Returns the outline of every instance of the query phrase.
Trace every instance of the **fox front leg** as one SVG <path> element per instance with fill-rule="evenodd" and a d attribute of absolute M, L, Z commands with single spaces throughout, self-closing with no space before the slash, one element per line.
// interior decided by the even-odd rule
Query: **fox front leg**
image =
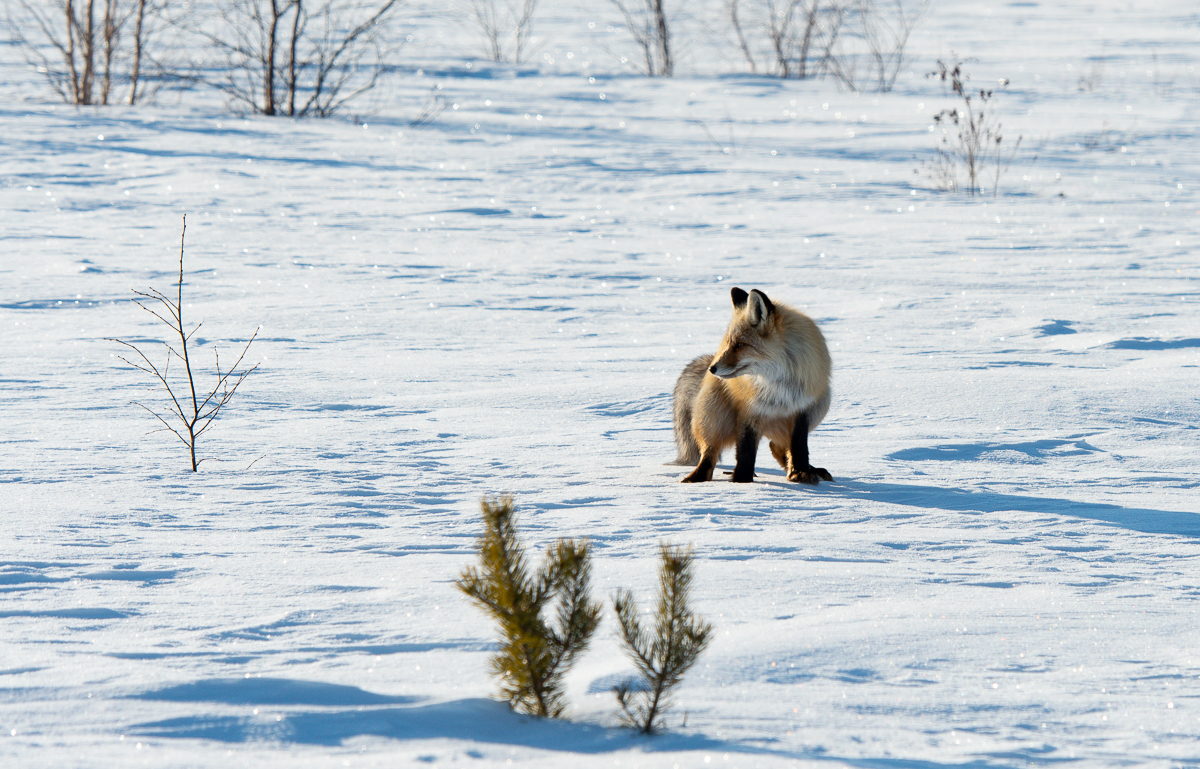
<path fill-rule="evenodd" d="M 834 480 L 828 471 L 823 468 L 814 467 L 810 464 L 807 438 L 809 430 L 809 422 L 807 413 L 802 413 L 796 420 L 791 437 L 790 456 L 790 464 L 787 477 L 789 481 L 803 483 L 816 486 L 822 480 L 833 482 Z"/>
<path fill-rule="evenodd" d="M 751 425 L 745 425 L 740 435 L 736 448 L 736 461 L 731 482 L 740 483 L 752 483 L 755 475 L 755 465 L 760 435 Z"/>

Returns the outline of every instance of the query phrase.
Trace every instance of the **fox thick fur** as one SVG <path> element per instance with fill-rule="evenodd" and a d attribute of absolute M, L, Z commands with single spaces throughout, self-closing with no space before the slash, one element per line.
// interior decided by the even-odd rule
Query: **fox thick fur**
<path fill-rule="evenodd" d="M 734 314 L 716 355 L 702 355 L 686 365 L 674 388 L 674 433 L 679 455 L 674 463 L 696 467 L 682 482 L 709 482 L 722 452 L 732 446 L 737 448 L 733 482 L 752 482 L 758 443 L 762 437 L 768 438 L 771 452 L 792 481 L 816 485 L 821 479 L 833 481 L 827 470 L 810 465 L 807 436 L 826 417 L 830 404 L 831 360 L 824 337 L 815 323 L 800 311 L 770 300 L 761 290 L 747 292 L 735 287 L 731 291 Z"/>

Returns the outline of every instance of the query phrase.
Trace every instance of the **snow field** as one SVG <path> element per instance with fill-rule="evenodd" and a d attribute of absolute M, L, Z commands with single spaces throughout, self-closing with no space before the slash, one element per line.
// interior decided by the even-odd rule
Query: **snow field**
<path fill-rule="evenodd" d="M 832 83 L 733 75 L 697 41 L 685 76 L 662 82 L 624 74 L 606 58 L 582 69 L 571 10 L 549 17 L 551 63 L 520 69 L 479 64 L 461 37 L 434 44 L 430 21 L 377 113 L 355 122 L 240 119 L 203 94 L 155 107 L 87 112 L 46 102 L 13 52 L 6 51 L 0 165 L 0 517 L 6 548 L 0 572 L 0 761 L 16 766 L 361 766 L 406 764 L 572 766 L 1022 766 L 1060 760 L 1086 766 L 1195 764 L 1196 682 L 1197 292 L 1196 97 L 1187 42 L 1196 14 L 1067 4 L 995 6 L 936 7 L 913 43 L 915 73 L 890 94 L 840 93 Z M 452 588 L 472 554 L 481 494 L 514 492 L 531 547 L 568 535 L 593 538 L 598 593 L 628 585 L 647 603 L 660 539 L 697 546 L 696 608 L 717 625 L 715 642 L 680 690 L 671 733 L 646 741 L 616 729 L 610 686 L 627 671 L 609 619 L 571 676 L 572 723 L 535 723 L 486 700 L 492 629 Z M 787 484 L 763 448 L 754 485 L 678 486 L 668 396 L 680 368 L 720 339 L 732 285 L 760 288 L 817 319 L 835 356 L 834 407 L 811 441 L 814 459 L 839 481 L 813 489 Z M 199 350 L 229 355 L 261 323 L 250 358 L 261 361 L 201 449 L 216 460 L 186 474 L 183 453 L 127 402 L 151 396 L 104 336 L 145 342 L 160 333 L 128 300 L 130 289 L 171 285 L 182 213 L 187 213 L 187 312 L 204 323 Z M 995 103 L 1024 149 L 994 197 L 970 199 L 933 190 L 921 164 L 935 146 L 929 116 L 953 102 L 919 74 L 950 49 L 978 58 L 972 76 L 1014 80 Z M 437 83 L 449 107 L 425 127 L 408 122 Z M 1103 77 L 1095 91 L 1078 90 L 1079 70 L 1104 53 Z M 1079 16 L 1080 38 L 1061 38 Z"/>

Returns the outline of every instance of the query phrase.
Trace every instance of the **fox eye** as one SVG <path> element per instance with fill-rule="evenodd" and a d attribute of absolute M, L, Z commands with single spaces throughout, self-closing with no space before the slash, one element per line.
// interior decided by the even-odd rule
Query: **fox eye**
<path fill-rule="evenodd" d="M 740 341 L 738 341 L 733 345 L 733 349 L 737 350 L 740 349 L 744 348 L 746 346 L 744 342 Z"/>

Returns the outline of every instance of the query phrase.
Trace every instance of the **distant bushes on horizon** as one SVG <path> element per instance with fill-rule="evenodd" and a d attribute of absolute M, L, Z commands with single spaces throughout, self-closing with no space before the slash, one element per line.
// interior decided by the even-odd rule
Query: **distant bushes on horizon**
<path fill-rule="evenodd" d="M 374 89 L 397 65 L 397 54 L 413 36 L 400 33 L 401 0 L 226 0 L 182 5 L 160 0 L 10 0 L 6 6 L 8 29 L 31 67 L 64 102 L 79 105 L 138 104 L 153 100 L 160 91 L 205 84 L 227 94 L 232 111 L 268 115 L 328 117 L 343 111 L 357 98 Z M 750 72 L 790 79 L 829 78 L 845 89 L 890 91 L 907 61 L 906 46 L 911 31 L 927 12 L 930 0 L 724 0 L 724 13 L 716 29 L 705 29 L 705 38 L 679 38 L 680 0 L 597 0 L 615 13 L 607 32 L 627 35 L 627 45 L 599 46 L 616 64 L 651 77 L 676 75 L 678 51 L 700 40 L 714 45 L 720 36 L 736 47 Z M 473 49 L 490 61 L 522 64 L 538 51 L 538 0 L 464 0 L 467 9 L 440 14 L 448 24 L 466 23 L 474 35 Z"/>

